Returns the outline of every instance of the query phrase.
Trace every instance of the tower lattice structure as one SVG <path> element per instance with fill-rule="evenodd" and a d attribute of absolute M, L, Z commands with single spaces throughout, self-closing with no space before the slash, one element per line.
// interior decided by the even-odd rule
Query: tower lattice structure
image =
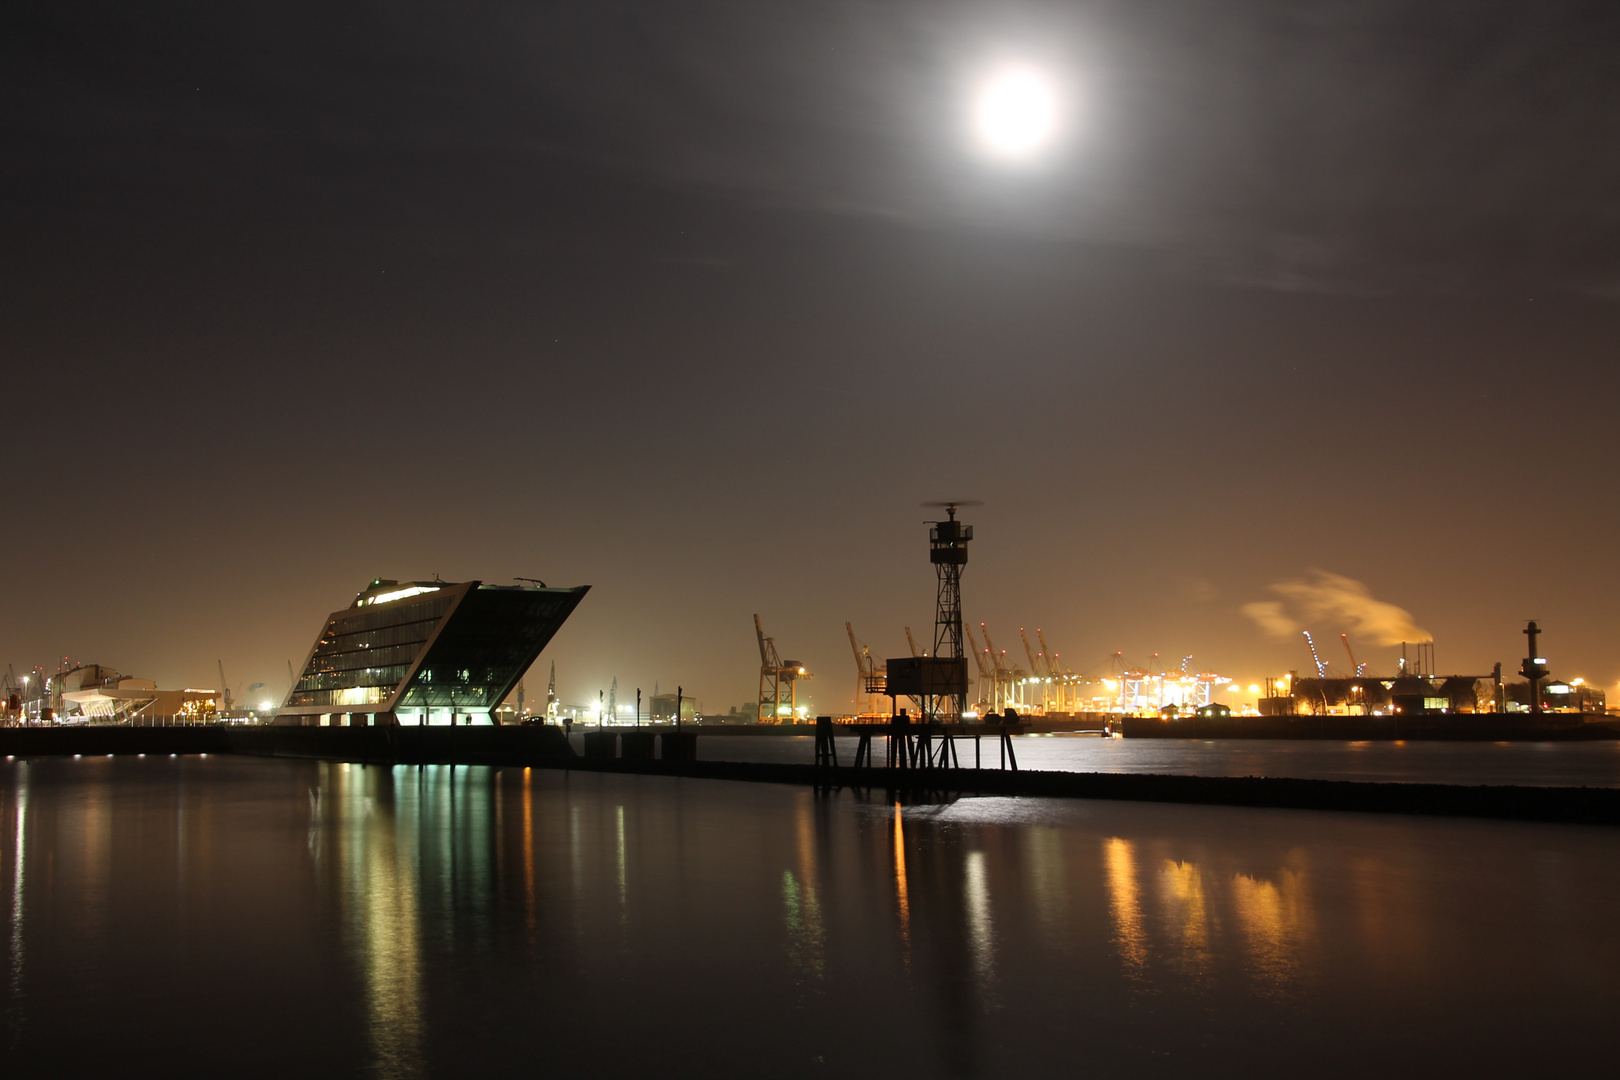
<path fill-rule="evenodd" d="M 947 504 L 948 520 L 930 523 L 930 560 L 936 569 L 937 581 L 934 657 L 960 659 L 965 669 L 966 653 L 964 649 L 961 601 L 961 575 L 968 559 L 968 544 L 973 538 L 973 528 L 956 520 L 957 504 Z M 959 722 L 963 710 L 964 694 L 949 694 L 939 698 L 935 707 L 936 717 Z"/>

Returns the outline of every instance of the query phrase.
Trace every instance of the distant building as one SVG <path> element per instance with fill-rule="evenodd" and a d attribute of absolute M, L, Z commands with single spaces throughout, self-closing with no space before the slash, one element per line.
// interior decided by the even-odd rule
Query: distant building
<path fill-rule="evenodd" d="M 373 724 L 492 724 L 495 711 L 581 601 L 589 587 L 561 588 L 491 585 L 478 582 L 405 582 L 377 579 L 361 592 L 349 607 L 331 613 L 274 722 L 281 725 L 338 726 Z"/>
<path fill-rule="evenodd" d="M 1547 712 L 1602 714 L 1606 712 L 1606 693 L 1578 679 L 1570 682 L 1551 680 L 1541 683 L 1541 706 Z M 1514 682 L 1506 686 L 1507 711 L 1516 712 L 1529 711 L 1530 705 L 1529 682 Z"/>
<path fill-rule="evenodd" d="M 655 694 L 649 700 L 649 721 L 658 724 L 674 724 L 677 705 L 677 694 Z M 680 719 L 682 723 L 695 723 L 702 717 L 698 701 L 691 695 L 684 695 L 679 700 Z"/>
<path fill-rule="evenodd" d="M 34 683 L 32 693 L 21 700 L 20 721 L 31 724 L 44 723 L 149 724 L 163 722 L 205 722 L 217 718 L 221 690 L 184 688 L 161 690 L 153 680 L 127 677 L 104 665 L 84 664 L 57 672 Z"/>
<path fill-rule="evenodd" d="M 1317 678 L 1292 676 L 1268 681 L 1266 695 L 1258 701 L 1260 715 L 1371 715 L 1394 716 L 1451 713 L 1461 714 L 1529 711 L 1529 687 L 1527 682 L 1504 683 L 1495 672 L 1488 676 L 1453 675 L 1449 676 L 1404 675 L 1392 678 L 1364 677 Z M 1606 709 L 1606 694 L 1578 679 L 1568 683 L 1555 680 L 1542 683 L 1542 707 L 1545 712 L 1603 714 Z"/>
<path fill-rule="evenodd" d="M 1499 711 L 1499 685 L 1495 674 L 1487 676 L 1430 676 L 1404 675 L 1391 678 L 1363 677 L 1290 677 L 1268 681 L 1266 694 L 1258 703 L 1260 715 L 1411 715 L 1441 713 L 1486 713 Z"/>

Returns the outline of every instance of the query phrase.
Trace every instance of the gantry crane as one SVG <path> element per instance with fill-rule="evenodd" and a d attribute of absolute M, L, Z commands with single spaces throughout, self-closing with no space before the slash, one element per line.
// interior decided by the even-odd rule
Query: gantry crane
<path fill-rule="evenodd" d="M 904 629 L 912 657 L 917 657 L 925 655 L 918 648 L 916 644 L 910 627 L 909 626 Z"/>
<path fill-rule="evenodd" d="M 871 718 L 885 715 L 879 700 L 886 692 L 887 676 L 886 668 L 879 668 L 869 648 L 858 643 L 850 623 L 846 621 L 846 629 L 858 669 L 857 690 L 855 701 L 855 710 L 858 717 Z"/>
<path fill-rule="evenodd" d="M 970 625 L 964 625 L 965 638 L 973 654 L 977 668 L 979 680 L 978 704 L 982 707 L 981 711 L 991 709 L 991 700 L 985 696 L 987 689 L 993 695 L 995 682 L 995 668 L 987 649 L 982 649 L 973 634 Z"/>
<path fill-rule="evenodd" d="M 810 673 L 796 661 L 783 661 L 772 637 L 764 635 L 760 618 L 757 612 L 754 617 L 761 661 L 757 717 L 759 723 L 774 724 L 797 719 L 796 685 L 798 681 L 810 678 Z"/>
<path fill-rule="evenodd" d="M 217 660 L 218 670 L 221 689 L 221 702 L 219 712 L 230 712 L 234 706 L 234 701 L 226 681 L 222 660 Z"/>
<path fill-rule="evenodd" d="M 1059 712 L 1074 712 L 1072 677 L 1072 673 L 1058 665 L 1058 656 L 1051 651 L 1044 637 L 1044 631 L 1037 627 L 1037 640 L 1041 647 L 1041 653 L 1045 660 L 1046 668 L 1055 689 Z"/>
<path fill-rule="evenodd" d="M 1007 665 L 1005 652 L 996 650 L 985 623 L 981 621 L 980 632 L 986 643 L 994 668 L 994 687 L 992 693 L 991 704 L 993 711 L 1000 712 L 1009 707 L 1015 707 L 1023 703 L 1017 697 L 1016 687 L 1019 670 Z"/>
<path fill-rule="evenodd" d="M 1043 713 L 1049 709 L 1049 696 L 1050 680 L 1042 675 L 1041 665 L 1037 661 L 1037 657 L 1032 648 L 1025 627 L 1019 627 L 1020 635 L 1029 665 L 1029 676 L 1037 680 L 1037 684 L 1040 690 L 1040 706 Z"/>

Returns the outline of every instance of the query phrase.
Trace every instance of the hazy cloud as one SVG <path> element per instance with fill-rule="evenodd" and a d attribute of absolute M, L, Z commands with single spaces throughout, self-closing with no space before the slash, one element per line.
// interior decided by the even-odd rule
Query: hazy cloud
<path fill-rule="evenodd" d="M 1242 606 L 1242 612 L 1256 623 L 1265 634 L 1278 638 L 1286 638 L 1299 631 L 1300 626 L 1283 612 L 1283 603 L 1276 601 L 1257 601 Z"/>
<path fill-rule="evenodd" d="M 1411 614 L 1397 605 L 1374 598 L 1364 583 L 1328 571 L 1312 569 L 1307 578 L 1280 582 L 1269 586 L 1269 590 L 1284 597 L 1284 601 L 1259 601 L 1245 605 L 1241 610 L 1269 636 L 1281 638 L 1290 636 L 1305 628 L 1301 621 L 1327 624 L 1382 645 L 1431 641 L 1433 635 L 1416 625 Z"/>

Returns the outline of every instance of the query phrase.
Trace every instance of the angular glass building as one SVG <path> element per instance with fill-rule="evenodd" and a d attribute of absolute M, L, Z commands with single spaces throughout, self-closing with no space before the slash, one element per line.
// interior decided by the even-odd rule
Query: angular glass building
<path fill-rule="evenodd" d="M 275 724 L 318 726 L 381 724 L 491 724 L 493 714 L 583 598 L 590 586 L 570 588 L 489 585 L 478 582 L 400 582 L 380 579 L 372 582 L 349 607 L 331 614 L 305 662 L 302 672 L 275 718 Z"/>

